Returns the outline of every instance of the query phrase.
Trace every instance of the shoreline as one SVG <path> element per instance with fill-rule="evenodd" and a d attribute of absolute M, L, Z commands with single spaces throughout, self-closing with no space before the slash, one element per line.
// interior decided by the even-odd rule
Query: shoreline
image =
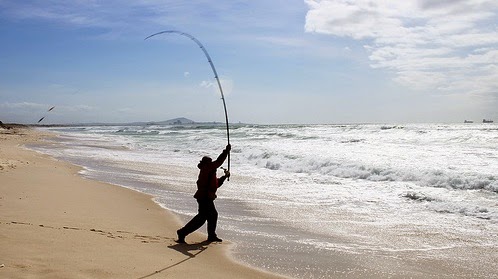
<path fill-rule="evenodd" d="M 153 201 L 152 196 L 130 189 L 85 178 L 78 173 L 82 168 L 24 148 L 24 145 L 38 142 L 50 135 L 28 128 L 16 128 L 8 130 L 0 129 L 0 193 L 0 243 L 2 250 L 0 257 L 0 277 L 15 278 L 29 278 L 34 276 L 42 278 L 152 278 L 166 275 L 176 278 L 194 278 L 198 277 L 217 278 L 287 278 L 235 262 L 231 253 L 229 243 L 216 244 L 204 242 L 205 236 L 198 232 L 190 236 L 188 246 L 175 243 L 176 229 L 181 226 L 176 216 Z"/>

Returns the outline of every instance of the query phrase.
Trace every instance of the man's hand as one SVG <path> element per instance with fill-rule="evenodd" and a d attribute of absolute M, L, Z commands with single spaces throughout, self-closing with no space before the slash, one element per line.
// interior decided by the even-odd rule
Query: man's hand
<path fill-rule="evenodd" d="M 229 151 L 231 150 L 231 146 L 229 143 L 226 147 L 226 151 L 230 152 Z"/>
<path fill-rule="evenodd" d="M 229 176 L 230 178 L 230 171 L 227 169 L 223 167 L 220 167 L 220 170 L 221 168 L 224 172 L 224 176 L 228 178 Z"/>

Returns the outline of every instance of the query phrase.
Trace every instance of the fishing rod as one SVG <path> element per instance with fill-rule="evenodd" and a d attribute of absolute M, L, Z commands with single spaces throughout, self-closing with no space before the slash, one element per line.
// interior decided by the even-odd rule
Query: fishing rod
<path fill-rule="evenodd" d="M 166 30 L 168 31 L 163 31 L 150 35 L 143 40 L 146 40 L 157 35 L 164 34 L 172 34 L 172 33 L 181 35 L 189 38 L 193 41 L 200 47 L 207 59 L 209 63 L 214 74 L 214 76 L 217 82 L 223 104 L 225 116 L 226 125 L 227 141 L 230 145 L 229 128 L 229 123 L 227 109 L 222 87 L 215 67 L 210 56 L 205 48 L 200 41 L 193 36 L 187 33 L 175 30 Z M 227 158 L 228 168 L 228 172 L 230 169 L 230 151 Z"/>

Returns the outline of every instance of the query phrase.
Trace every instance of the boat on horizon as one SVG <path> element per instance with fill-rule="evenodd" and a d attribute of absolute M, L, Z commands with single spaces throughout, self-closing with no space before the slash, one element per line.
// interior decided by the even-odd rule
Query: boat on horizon
<path fill-rule="evenodd" d="M 493 120 L 482 119 L 484 120 L 481 122 L 486 123 L 493 123 Z"/>
<path fill-rule="evenodd" d="M 464 120 L 464 123 L 474 123 L 474 121 L 472 120 Z"/>

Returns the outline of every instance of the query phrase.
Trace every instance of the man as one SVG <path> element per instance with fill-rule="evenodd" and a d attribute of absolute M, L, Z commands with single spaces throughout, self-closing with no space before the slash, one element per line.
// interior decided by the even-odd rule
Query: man
<path fill-rule="evenodd" d="M 198 214 L 182 228 L 177 231 L 178 238 L 177 243 L 185 243 L 185 237 L 199 228 L 207 221 L 208 241 L 211 242 L 221 242 L 222 240 L 216 236 L 216 229 L 218 214 L 213 201 L 216 199 L 216 191 L 230 175 L 229 171 L 225 171 L 225 175 L 219 178 L 216 177 L 217 169 L 222 165 L 231 149 L 231 145 L 229 143 L 214 162 L 210 157 L 204 156 L 198 165 L 200 170 L 197 182 L 197 190 L 194 196 L 197 200 L 198 206 Z"/>

